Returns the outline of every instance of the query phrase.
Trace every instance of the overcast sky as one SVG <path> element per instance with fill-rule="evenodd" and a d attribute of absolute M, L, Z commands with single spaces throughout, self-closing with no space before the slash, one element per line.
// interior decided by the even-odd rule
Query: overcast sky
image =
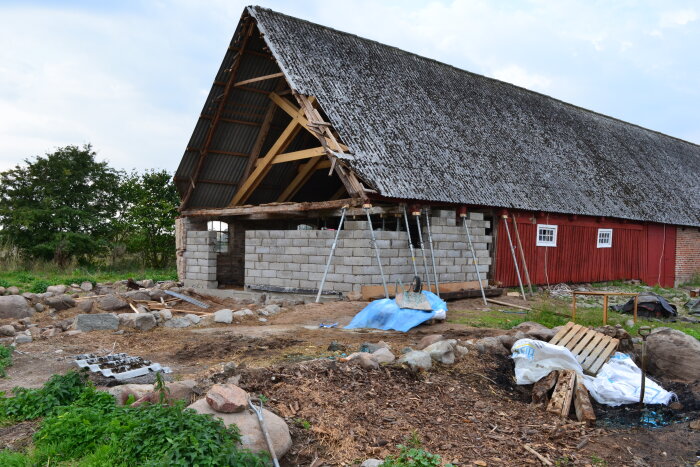
<path fill-rule="evenodd" d="M 113 1 L 0 1 L 0 170 L 5 170 L 28 158 L 67 144 L 92 143 L 101 158 L 122 169 L 162 168 L 175 171 L 244 6 L 249 3 L 233 0 Z M 259 0 L 263 6 L 405 49 L 470 71 L 507 81 L 596 111 L 700 144 L 700 1 L 490 0 L 395 1 Z"/>

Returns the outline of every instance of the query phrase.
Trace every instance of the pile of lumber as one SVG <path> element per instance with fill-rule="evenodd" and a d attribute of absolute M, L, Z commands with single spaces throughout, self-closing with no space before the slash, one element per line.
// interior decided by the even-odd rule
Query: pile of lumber
<path fill-rule="evenodd" d="M 533 385 L 532 403 L 545 405 L 547 411 L 568 419 L 573 404 L 576 418 L 580 421 L 590 425 L 595 424 L 596 416 L 590 400 L 589 394 L 582 381 L 574 370 L 553 371 Z"/>

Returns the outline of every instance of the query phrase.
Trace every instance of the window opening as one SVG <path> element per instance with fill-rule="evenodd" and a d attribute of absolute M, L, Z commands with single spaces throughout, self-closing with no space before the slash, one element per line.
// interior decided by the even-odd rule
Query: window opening
<path fill-rule="evenodd" d="M 216 232 L 216 249 L 217 253 L 228 253 L 229 249 L 229 228 L 227 222 L 217 221 L 208 221 L 208 230 Z"/>
<path fill-rule="evenodd" d="M 537 226 L 537 235 L 536 244 L 537 246 L 556 247 L 557 243 L 557 234 L 558 226 L 555 225 L 539 224 Z"/>
<path fill-rule="evenodd" d="M 597 242 L 597 248 L 612 248 L 612 229 L 598 229 Z"/>

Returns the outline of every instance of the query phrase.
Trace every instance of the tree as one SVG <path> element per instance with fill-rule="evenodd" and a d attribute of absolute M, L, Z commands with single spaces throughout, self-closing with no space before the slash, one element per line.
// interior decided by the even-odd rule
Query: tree
<path fill-rule="evenodd" d="M 139 253 L 147 266 L 158 268 L 164 267 L 174 260 L 175 254 L 174 220 L 177 215 L 177 208 L 179 201 L 179 195 L 168 171 L 157 171 L 151 170 L 142 174 L 132 173 L 123 179 L 120 189 L 120 197 L 125 201 L 124 212 L 120 220 L 121 228 L 128 250 Z"/>
<path fill-rule="evenodd" d="M 87 144 L 81 147 L 69 145 L 43 157 L 39 156 L 0 174 L 0 234 L 30 256 L 53 260 L 63 267 L 73 257 L 89 258 L 104 252 L 108 244 L 114 225 L 113 220 L 119 209 L 119 199 L 113 195 L 119 185 L 121 173 L 108 166 L 106 162 L 98 162 L 91 145 Z"/>

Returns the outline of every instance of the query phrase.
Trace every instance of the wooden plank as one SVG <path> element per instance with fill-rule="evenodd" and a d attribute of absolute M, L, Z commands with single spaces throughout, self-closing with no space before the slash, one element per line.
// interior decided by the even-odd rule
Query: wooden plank
<path fill-rule="evenodd" d="M 490 299 L 487 299 L 487 302 L 507 307 L 511 307 L 513 308 L 520 309 L 528 311 L 531 311 L 531 308 L 519 305 L 517 305 L 502 301 Z M 477 284 L 478 286 L 478 281 Z"/>
<path fill-rule="evenodd" d="M 585 423 L 590 426 L 594 425 L 596 420 L 596 416 L 591 403 L 588 391 L 581 380 L 582 378 L 577 375 L 574 397 L 574 406 L 577 420 Z"/>
<path fill-rule="evenodd" d="M 603 336 L 599 342 L 595 346 L 590 353 L 584 360 L 580 361 L 580 362 L 585 372 L 592 364 L 604 350 L 607 346 L 612 338 L 609 336 Z"/>
<path fill-rule="evenodd" d="M 619 345 L 619 340 L 614 338 L 610 340 L 608 345 L 601 353 L 595 361 L 590 366 L 589 370 L 591 374 L 596 375 L 602 366 Z"/>
<path fill-rule="evenodd" d="M 234 87 L 266 80 L 285 76 L 282 72 L 277 72 L 279 73 L 275 73 L 245 80 L 240 81 L 234 84 Z"/>
<path fill-rule="evenodd" d="M 248 158 L 246 166 L 240 180 L 247 180 L 255 166 L 258 160 L 263 147 L 264 143 L 267 138 L 277 107 L 274 102 L 270 101 L 262 122 L 261 126 Z M 278 88 L 280 87 L 280 83 L 278 83 Z"/>
<path fill-rule="evenodd" d="M 304 159 L 308 159 L 314 157 L 323 156 L 325 153 L 325 149 L 322 147 L 317 147 L 287 153 L 279 154 L 269 163 L 273 165 L 276 164 L 289 162 Z M 256 166 L 260 164 L 261 159 L 256 160 Z"/>
<path fill-rule="evenodd" d="M 547 405 L 549 400 L 548 393 L 556 384 L 559 372 L 555 370 L 551 372 L 546 376 L 542 378 L 534 384 L 532 391 L 532 404 L 543 404 Z"/>
<path fill-rule="evenodd" d="M 478 281 L 468 281 L 466 282 L 452 282 L 440 283 L 440 292 L 453 292 L 463 290 L 479 290 L 479 285 Z M 361 287 L 362 300 L 370 300 L 375 297 L 379 296 L 384 297 L 384 290 L 382 285 L 366 285 Z M 387 284 L 387 287 L 391 296 L 395 296 L 395 284 Z M 486 280 L 483 280 L 482 283 L 485 288 L 488 285 Z M 428 291 L 427 284 L 423 284 L 423 289 Z M 431 284 L 431 291 L 435 292 L 435 286 Z"/>
<path fill-rule="evenodd" d="M 595 330 L 587 329 L 586 333 L 581 337 L 577 345 L 572 349 L 572 354 L 577 355 L 581 353 L 581 352 L 590 341 L 597 334 Z"/>
<path fill-rule="evenodd" d="M 566 325 L 550 340 L 550 344 L 559 345 L 557 344 L 575 324 L 574 322 L 570 321 L 566 323 Z"/>
<path fill-rule="evenodd" d="M 561 344 L 561 343 L 558 345 L 563 345 L 570 350 L 573 350 L 577 344 L 581 339 L 589 330 L 589 329 L 584 326 L 580 326 L 580 328 L 572 338 L 572 339 L 567 342 L 565 343 L 567 344 Z"/>
<path fill-rule="evenodd" d="M 316 202 L 284 203 L 272 203 L 255 206 L 250 205 L 224 208 L 218 208 L 196 209 L 183 211 L 180 215 L 191 217 L 209 217 L 242 216 L 260 214 L 272 214 L 291 213 L 339 209 L 346 205 L 355 206 L 359 206 L 360 202 L 351 198 L 344 199 Z"/>
<path fill-rule="evenodd" d="M 554 392 L 550 401 L 547 407 L 547 411 L 553 413 L 557 414 L 563 417 L 567 417 L 570 411 L 571 403 L 575 385 L 576 372 L 573 370 L 561 370 L 557 382 Z"/>
<path fill-rule="evenodd" d="M 568 343 L 578 334 L 582 327 L 582 326 L 577 324 L 571 328 L 567 333 L 557 344 L 557 345 L 565 347 L 567 343 Z"/>
<path fill-rule="evenodd" d="M 582 352 L 576 354 L 577 361 L 581 364 L 588 356 L 594 349 L 604 336 L 602 333 L 595 332 L 592 338 L 589 343 Z"/>

